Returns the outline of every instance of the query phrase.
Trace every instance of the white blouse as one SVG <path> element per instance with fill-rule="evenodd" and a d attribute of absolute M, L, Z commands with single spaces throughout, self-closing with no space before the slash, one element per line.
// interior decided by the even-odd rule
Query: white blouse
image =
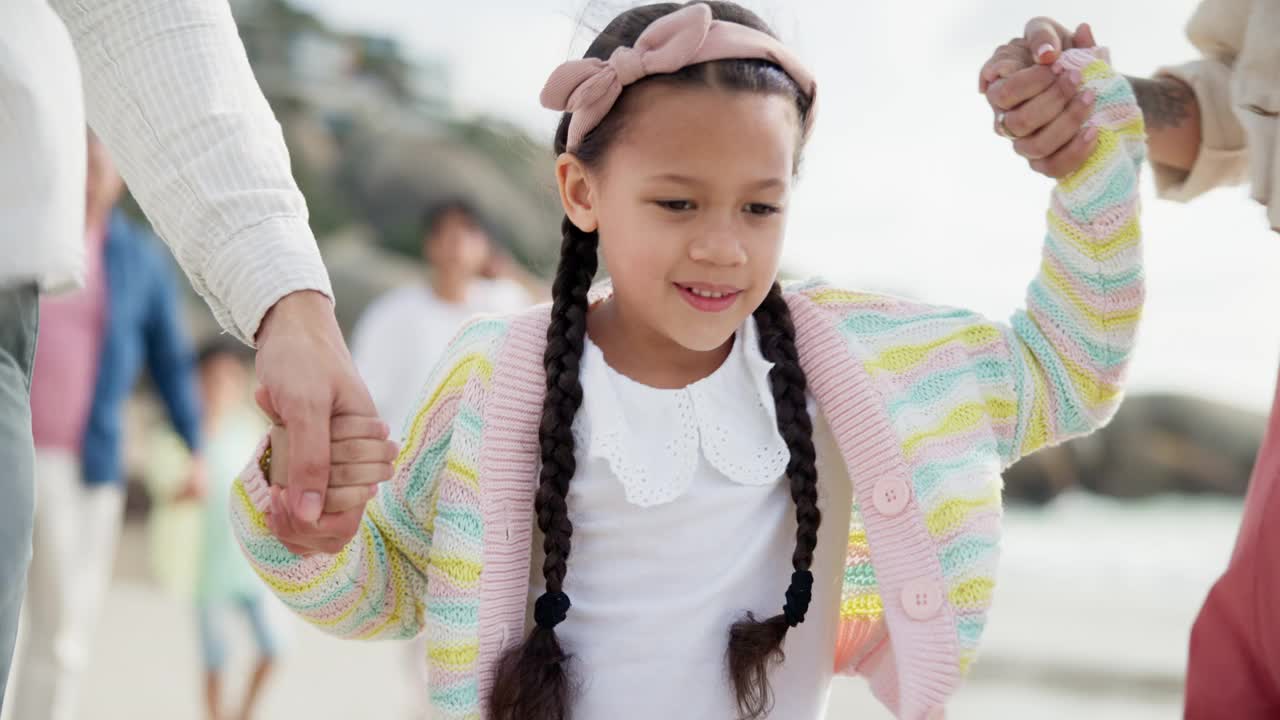
<path fill-rule="evenodd" d="M 665 718 L 733 718 L 738 715 L 725 660 L 729 627 L 749 610 L 761 618 L 780 614 L 791 573 L 796 526 L 794 505 L 782 477 L 790 454 L 776 427 L 774 402 L 766 378 L 772 366 L 761 354 L 754 320 L 747 320 L 728 359 L 709 377 L 681 389 L 655 389 L 630 380 L 608 366 L 601 350 L 588 339 L 581 367 L 584 400 L 574 424 L 578 469 L 570 485 L 568 508 L 574 529 L 565 587 L 573 606 L 557 632 L 566 651 L 574 657 L 573 674 L 578 684 L 573 716 L 617 720 Z M 774 697 L 773 719 L 803 720 L 823 717 L 833 670 L 842 572 L 852 495 L 849 477 L 824 420 L 817 414 L 814 439 L 818 450 L 819 504 L 824 516 L 814 563 L 815 588 L 805 622 L 787 633 L 785 662 L 769 674 Z M 530 604 L 542 593 L 541 558 L 536 556 L 531 579 Z"/>

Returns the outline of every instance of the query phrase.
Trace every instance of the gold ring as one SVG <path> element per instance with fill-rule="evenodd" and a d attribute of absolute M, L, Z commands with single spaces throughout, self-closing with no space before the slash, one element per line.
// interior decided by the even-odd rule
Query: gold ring
<path fill-rule="evenodd" d="M 1018 138 L 1007 127 L 1005 123 L 1006 113 L 1004 112 L 998 112 L 996 120 L 996 125 L 998 134 L 1008 139 L 1013 140 Z"/>

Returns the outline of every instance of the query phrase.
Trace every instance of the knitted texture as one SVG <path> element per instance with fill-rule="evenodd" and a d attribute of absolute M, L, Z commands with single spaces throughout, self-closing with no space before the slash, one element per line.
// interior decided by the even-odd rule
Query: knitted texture
<path fill-rule="evenodd" d="M 1145 153 L 1141 117 L 1128 84 L 1088 51 L 1068 51 L 1060 63 L 1079 70 L 1099 98 L 1092 122 L 1100 128 L 1097 149 L 1082 170 L 1058 184 L 1052 195 L 1040 272 L 1028 289 L 1026 305 L 1008 324 L 994 323 L 971 312 L 808 283 L 787 289 L 800 359 L 818 406 L 828 420 L 855 487 L 837 645 L 837 671 L 868 675 L 875 694 L 899 717 L 920 718 L 945 704 L 974 657 L 991 602 L 999 544 L 1001 471 L 1020 456 L 1098 428 L 1116 411 L 1143 298 L 1138 222 L 1137 174 Z M 263 516 L 270 494 L 256 462 L 250 461 L 233 497 L 233 523 L 249 558 L 267 583 L 293 611 L 327 632 L 353 638 L 402 637 L 427 632 L 434 717 L 481 719 L 498 654 L 523 637 L 528 588 L 533 498 L 538 462 L 536 428 L 541 409 L 542 352 L 548 313 L 545 305 L 514 318 L 473 320 L 455 339 L 437 368 L 397 460 L 395 476 L 371 503 L 358 536 L 338 555 L 297 558 L 269 534 Z M 905 510 L 883 512 L 872 495 L 876 483 L 897 477 L 911 490 Z M 922 587 L 941 589 L 936 615 L 911 617 L 904 609 L 904 592 Z"/>
<path fill-rule="evenodd" d="M 269 505 L 268 489 L 256 464 L 247 470 L 233 497 L 233 525 L 246 553 L 265 582 L 296 613 L 325 632 L 352 639 L 410 638 L 425 630 L 432 638 L 428 656 L 432 684 L 431 701 L 445 717 L 475 717 L 478 703 L 474 668 L 477 652 L 482 530 L 478 477 L 480 439 L 485 422 L 484 407 L 494 351 L 503 338 L 505 323 L 481 320 L 465 327 L 452 343 L 447 359 L 436 368 L 397 457 L 395 474 L 369 505 L 360 532 L 339 555 L 299 558 L 288 551 L 268 532 L 261 510 Z"/>
<path fill-rule="evenodd" d="M 911 474 L 912 489 L 938 553 L 955 618 L 962 673 L 972 661 L 991 601 L 997 557 L 1001 486 L 999 472 L 1024 455 L 1096 429 L 1110 418 L 1120 401 L 1121 387 L 1144 297 L 1139 240 L 1138 175 L 1146 150 L 1142 117 L 1128 82 L 1093 54 L 1077 51 L 1065 53 L 1060 65 L 1079 70 L 1098 98 L 1091 122 L 1099 128 L 1097 148 L 1083 168 L 1061 182 L 1053 192 L 1040 272 L 1028 290 L 1025 310 L 1015 313 L 1009 326 L 991 323 L 968 311 L 935 307 L 879 296 L 812 286 L 801 291 L 833 315 L 865 369 L 881 386 Z M 870 547 L 858 512 L 854 512 L 842 600 L 842 619 L 858 628 L 845 630 L 850 637 L 874 638 L 880 608 Z M 856 648 L 842 646 L 842 662 L 857 663 Z"/>

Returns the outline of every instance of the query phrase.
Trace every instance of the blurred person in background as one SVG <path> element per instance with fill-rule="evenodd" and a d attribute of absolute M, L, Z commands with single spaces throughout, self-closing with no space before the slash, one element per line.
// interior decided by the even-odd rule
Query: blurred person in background
<path fill-rule="evenodd" d="M 547 293 L 538 280 L 522 270 L 510 256 L 494 243 L 478 210 L 462 198 L 449 198 L 426 209 L 422 222 L 422 258 L 425 264 L 423 282 L 390 290 L 373 301 L 364 312 L 353 330 L 351 346 L 357 369 L 369 389 L 381 417 L 390 424 L 393 436 L 402 431 L 418 401 L 414 393 L 405 393 L 405 388 L 421 389 L 449 341 L 466 320 L 477 314 L 503 314 L 521 310 Z"/>
<path fill-rule="evenodd" d="M 422 222 L 424 282 L 394 289 L 373 301 L 360 318 L 352 334 L 352 353 L 359 372 L 369 389 L 382 419 L 387 422 L 394 437 L 403 432 L 435 365 L 457 331 L 475 314 L 507 314 L 523 309 L 546 293 L 546 289 L 493 242 L 476 208 L 461 198 L 449 198 L 426 209 Z M 425 637 L 406 643 L 405 660 L 413 691 L 413 716 L 424 717 L 428 714 Z"/>
<path fill-rule="evenodd" d="M 80 291 L 41 301 L 42 332 L 36 349 L 31 394 L 35 450 L 36 504 L 32 558 L 16 665 L 22 679 L 10 689 L 15 720 L 65 720 L 75 716 L 77 696 L 99 610 L 108 587 L 122 523 L 125 492 L 122 456 L 124 407 L 145 364 L 167 409 L 169 419 L 194 455 L 185 475 L 194 493 L 204 481 L 199 453 L 200 419 L 192 345 L 183 325 L 176 274 L 157 239 L 115 207 L 125 187 L 103 145 L 89 133 L 85 228 L 87 284 Z"/>
<path fill-rule="evenodd" d="M 143 475 L 153 503 L 147 516 L 152 577 L 159 586 L 194 608 L 201 651 L 203 702 L 209 720 L 239 720 L 253 717 L 264 685 L 274 669 L 280 641 L 278 623 L 272 622 L 262 584 L 246 562 L 229 528 L 228 507 L 231 484 L 268 424 L 252 403 L 250 355 L 246 347 L 222 336 L 204 342 L 196 354 L 202 400 L 202 442 L 207 484 L 197 485 L 182 482 L 183 469 L 190 461 L 190 453 L 182 438 L 169 427 L 159 427 L 149 434 Z M 241 617 L 252 634 L 258 652 L 242 700 L 232 708 L 224 708 L 224 679 L 229 655 L 227 619 L 232 615 Z"/>
<path fill-rule="evenodd" d="M 308 221 L 306 203 L 293 178 L 281 130 L 252 73 L 228 3 L 199 0 L 123 0 L 89 3 L 66 0 L 6 0 L 0 25 L 0 309 L 0 468 L 0 588 L 0 698 L 5 691 L 32 544 L 34 454 L 30 391 L 40 295 L 67 291 L 84 284 L 84 126 L 87 120 L 111 150 L 138 201 L 224 329 L 257 350 L 256 371 L 265 391 L 259 398 L 287 430 L 303 460 L 295 464 L 286 513 L 292 525 L 288 547 L 301 553 L 321 550 L 330 535 L 359 524 L 362 506 L 328 514 L 329 418 L 344 415 L 372 416 L 377 412 L 355 371 L 334 314 L 331 287 Z"/>
<path fill-rule="evenodd" d="M 1202 54 L 1201 59 L 1159 69 L 1152 78 L 1130 78 L 1147 124 L 1150 157 L 1159 196 L 1184 203 L 1216 187 L 1249 181 L 1252 198 L 1263 204 L 1270 227 L 1280 233 L 1280 0 L 1203 0 L 1187 24 L 1188 38 Z M 1191 632 L 1185 712 L 1190 720 L 1221 718 L 1243 719 L 1280 717 L 1280 524 L 1264 520 L 1280 515 L 1280 399 L 1278 395 L 1250 480 L 1238 541 L 1225 573 L 1212 588 Z M 1073 33 L 1051 19 L 1035 18 L 1026 25 L 1024 37 L 999 49 L 983 69 L 980 84 L 997 115 L 997 131 L 1013 140 L 1014 147 L 1036 170 L 1055 177 L 1078 166 L 1083 159 L 1064 142 L 1081 128 L 1081 119 L 1070 117 L 1047 87 L 1048 66 L 1064 48 L 1094 46 L 1091 30 L 1084 24 Z"/>
<path fill-rule="evenodd" d="M 203 500 L 202 528 L 195 593 L 199 632 L 203 655 L 206 711 L 209 720 L 250 720 L 277 655 L 277 633 L 268 615 L 263 586 L 240 551 L 230 528 L 228 509 L 232 484 L 268 426 L 252 403 L 251 387 L 252 377 L 245 348 L 226 339 L 218 337 L 201 348 L 197 359 L 203 403 L 203 455 L 206 466 L 207 489 Z M 230 713 L 224 713 L 222 699 L 223 675 L 228 654 L 225 620 L 228 611 L 237 611 L 246 618 L 259 651 L 242 702 Z"/>

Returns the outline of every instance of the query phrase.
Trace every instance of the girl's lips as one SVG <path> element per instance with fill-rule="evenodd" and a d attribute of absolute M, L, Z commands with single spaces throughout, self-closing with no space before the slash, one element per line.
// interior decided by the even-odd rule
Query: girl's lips
<path fill-rule="evenodd" d="M 674 283 L 680 294 L 694 309 L 704 312 L 716 313 L 725 311 L 735 304 L 742 291 L 728 286 L 721 286 L 703 283 L 692 283 L 686 284 Z M 704 292 L 719 293 L 721 297 L 709 297 L 698 294 L 695 290 Z"/>

